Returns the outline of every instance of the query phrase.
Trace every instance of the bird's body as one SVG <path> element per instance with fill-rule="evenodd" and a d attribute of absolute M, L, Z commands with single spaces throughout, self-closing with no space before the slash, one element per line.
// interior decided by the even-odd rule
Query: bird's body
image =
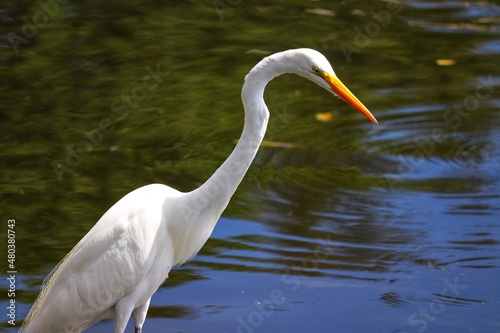
<path fill-rule="evenodd" d="M 106 318 L 115 318 L 115 333 L 123 332 L 130 316 L 134 317 L 136 332 L 141 332 L 151 297 L 167 277 L 171 268 L 179 265 L 192 258 L 203 246 L 255 156 L 265 133 L 269 117 L 269 112 L 263 100 L 264 87 L 273 77 L 286 73 L 296 73 L 335 93 L 366 115 L 372 121 L 377 122 L 370 113 L 335 76 L 333 70 L 325 57 L 316 51 L 308 49 L 298 49 L 278 53 L 264 59 L 255 66 L 246 77 L 242 92 L 242 99 L 245 111 L 245 123 L 241 138 L 229 157 L 207 182 L 194 191 L 183 193 L 162 184 L 147 185 L 129 193 L 108 210 L 87 234 L 61 262 L 46 279 L 42 291 L 27 317 L 20 332 L 29 333 L 67 333 L 79 332 Z"/>
<path fill-rule="evenodd" d="M 128 194 L 109 209 L 87 234 L 66 257 L 46 280 L 46 285 L 40 297 L 31 322 L 25 332 L 80 332 L 100 320 L 113 317 L 122 310 L 121 307 L 128 307 L 127 323 L 132 311 L 146 302 L 168 275 L 169 270 L 174 263 L 173 258 L 174 253 L 168 231 L 164 226 L 169 213 L 164 214 L 162 207 L 172 203 L 182 197 L 182 193 L 163 185 L 155 184 L 142 187 Z"/>

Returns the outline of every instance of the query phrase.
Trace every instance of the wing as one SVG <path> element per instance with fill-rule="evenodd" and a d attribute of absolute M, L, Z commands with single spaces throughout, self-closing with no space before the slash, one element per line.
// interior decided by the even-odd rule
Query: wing
<path fill-rule="evenodd" d="M 172 263 L 164 211 L 165 202 L 182 194 L 166 186 L 156 184 L 146 186 L 129 193 L 108 210 L 96 224 L 54 269 L 45 280 L 40 294 L 25 320 L 21 332 L 27 332 L 36 327 L 36 332 L 78 332 L 105 318 L 113 316 L 113 307 L 117 301 L 137 288 L 148 274 L 158 276 L 157 286 L 144 291 L 147 300 L 165 278 Z M 160 271 L 156 274 L 151 274 L 151 269 Z"/>

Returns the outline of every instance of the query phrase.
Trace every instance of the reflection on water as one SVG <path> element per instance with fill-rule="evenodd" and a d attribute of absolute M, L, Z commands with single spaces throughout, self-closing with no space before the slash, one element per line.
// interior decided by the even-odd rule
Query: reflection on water
<path fill-rule="evenodd" d="M 331 332 L 395 332 L 500 332 L 499 298 L 500 218 L 500 134 L 499 106 L 500 4 L 496 1 L 467 2 L 453 1 L 385 1 L 344 3 L 291 1 L 286 6 L 221 0 L 207 5 L 184 2 L 98 3 L 73 1 L 44 12 L 38 5 L 9 4 L 0 13 L 3 35 L 0 61 L 3 71 L 1 110 L 2 138 L 2 210 L 7 218 L 16 219 L 17 321 L 19 325 L 36 297 L 43 278 L 112 204 L 129 191 L 148 183 L 163 182 L 182 190 L 190 190 L 204 182 L 229 154 L 241 130 L 243 117 L 239 95 L 244 74 L 265 54 L 296 47 L 312 47 L 326 54 L 338 75 L 377 117 L 381 125 L 374 126 L 335 98 L 300 78 L 285 75 L 271 82 L 265 96 L 272 114 L 264 145 L 206 246 L 193 261 L 176 270 L 154 296 L 145 329 L 151 332 Z M 110 332 L 112 321 L 94 326 L 89 332 Z M 4 321 L 0 331 L 17 331 Z M 2 308 L 10 301 L 5 292 L 1 297 Z"/>

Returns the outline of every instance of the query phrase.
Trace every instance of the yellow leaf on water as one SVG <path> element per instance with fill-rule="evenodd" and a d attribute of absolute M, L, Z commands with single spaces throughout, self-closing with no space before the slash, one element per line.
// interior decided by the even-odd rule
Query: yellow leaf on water
<path fill-rule="evenodd" d="M 315 116 L 316 120 L 323 122 L 329 122 L 333 120 L 333 113 L 328 111 L 329 112 L 321 112 L 316 114 Z"/>
<path fill-rule="evenodd" d="M 453 59 L 436 59 L 436 64 L 439 66 L 451 66 L 456 64 L 456 61 Z"/>

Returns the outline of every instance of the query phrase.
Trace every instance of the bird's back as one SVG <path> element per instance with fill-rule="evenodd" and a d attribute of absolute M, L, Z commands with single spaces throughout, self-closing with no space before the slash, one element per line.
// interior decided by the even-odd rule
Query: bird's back
<path fill-rule="evenodd" d="M 100 320 L 114 316 L 114 307 L 117 302 L 137 289 L 142 289 L 137 299 L 131 299 L 135 307 L 140 305 L 150 297 L 167 276 L 172 264 L 172 252 L 165 224 L 165 215 L 162 209 L 166 200 L 175 200 L 181 193 L 165 185 L 153 184 L 138 189 L 128 194 L 110 208 L 88 233 L 58 265 L 45 280 L 41 293 L 30 311 L 20 332 L 26 333 L 39 332 L 80 332 Z M 143 281 L 147 274 L 148 284 Z"/>

